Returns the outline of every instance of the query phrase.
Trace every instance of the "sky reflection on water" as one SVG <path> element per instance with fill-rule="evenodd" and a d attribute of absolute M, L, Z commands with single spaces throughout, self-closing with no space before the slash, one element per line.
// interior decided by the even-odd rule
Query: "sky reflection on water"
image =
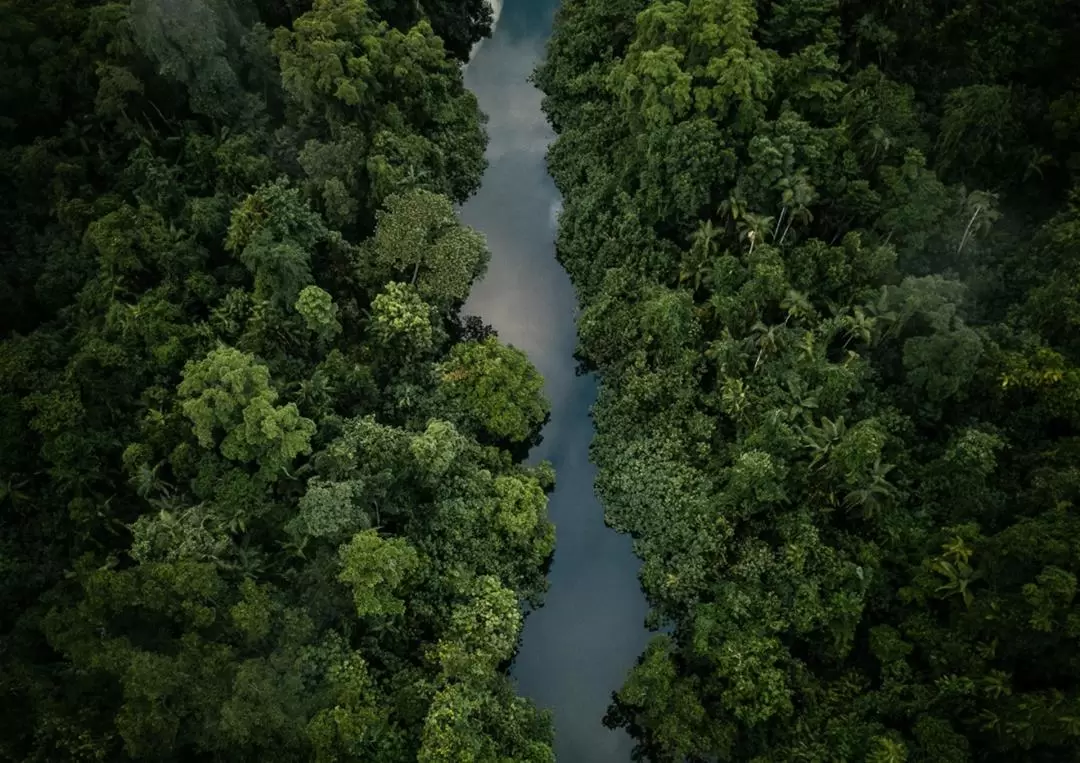
<path fill-rule="evenodd" d="M 485 278 L 474 287 L 465 312 L 480 315 L 497 329 L 502 340 L 525 351 L 544 376 L 553 414 L 533 458 L 553 461 L 559 480 L 548 509 L 557 529 L 557 545 L 545 606 L 527 617 L 522 646 L 513 670 L 520 692 L 555 712 L 557 757 L 560 763 L 597 763 L 629 761 L 631 743 L 626 734 L 609 731 L 600 723 L 612 696 L 650 637 L 643 625 L 647 608 L 637 580 L 638 560 L 633 556 L 629 539 L 606 528 L 593 492 L 594 468 L 588 461 L 588 447 L 593 434 L 589 413 L 596 391 L 592 376 L 576 376 L 574 359 L 576 302 L 571 283 L 554 256 L 554 223 L 561 201 L 544 165 L 544 152 L 553 136 L 541 110 L 541 94 L 526 80 L 543 53 L 557 3 L 552 0 L 505 0 L 494 38 L 484 42 L 466 72 L 466 82 L 489 117 L 489 166 L 480 191 L 462 208 L 462 220 L 486 234 L 493 257 Z"/>

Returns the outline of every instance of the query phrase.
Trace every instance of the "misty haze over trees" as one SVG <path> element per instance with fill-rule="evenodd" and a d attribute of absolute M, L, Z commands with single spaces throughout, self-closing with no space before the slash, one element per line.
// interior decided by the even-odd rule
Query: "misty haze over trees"
<path fill-rule="evenodd" d="M 0 759 L 18 761 L 160 760 L 550 763 L 556 728 L 507 678 L 526 609 L 542 604 L 556 535 L 546 513 L 554 469 L 523 461 L 549 415 L 542 379 L 525 355 L 460 308 L 490 259 L 483 235 L 460 224 L 455 209 L 480 186 L 487 138 L 475 97 L 463 86 L 462 67 L 495 20 L 487 0 L 0 0 Z M 564 0 L 537 84 L 556 133 L 548 166 L 564 198 L 556 248 L 581 297 L 579 360 L 602 379 L 592 453 L 608 524 L 633 537 L 656 636 L 615 693 L 605 723 L 632 734 L 641 761 L 687 761 L 1080 761 L 1080 190 L 1080 5 L 1050 0 L 952 0 L 943 3 L 860 0 Z"/>

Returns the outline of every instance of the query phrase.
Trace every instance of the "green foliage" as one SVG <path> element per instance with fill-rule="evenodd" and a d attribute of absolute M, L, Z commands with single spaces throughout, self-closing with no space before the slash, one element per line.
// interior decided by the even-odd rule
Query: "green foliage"
<path fill-rule="evenodd" d="M 254 357 L 223 347 L 213 351 L 200 361 L 189 362 L 183 373 L 184 380 L 177 389 L 183 412 L 189 418 L 201 446 L 208 449 L 216 443 L 215 431 L 222 428 L 226 433 L 220 444 L 220 453 L 230 460 L 259 463 L 261 475 L 275 479 L 298 455 L 311 452 L 310 440 L 316 429 L 315 422 L 301 416 L 295 403 L 274 407 L 277 394 L 269 385 L 269 370 L 256 363 Z"/>
<path fill-rule="evenodd" d="M 441 393 L 453 410 L 474 430 L 500 440 L 522 442 L 535 436 L 548 414 L 549 406 L 542 393 L 543 379 L 529 363 L 524 353 L 512 347 L 502 345 L 493 337 L 479 342 L 465 342 L 454 346 L 446 361 L 439 366 Z"/>
<path fill-rule="evenodd" d="M 406 353 L 425 353 L 431 348 L 433 341 L 433 329 L 431 317 L 431 308 L 422 300 L 413 287 L 397 282 L 390 282 L 384 291 L 376 296 L 372 304 L 372 332 L 387 348 Z"/>
<path fill-rule="evenodd" d="M 421 471 L 430 478 L 438 478 L 444 475 L 465 448 L 465 439 L 459 434 L 454 426 L 446 421 L 431 420 L 423 433 L 414 438 L 410 443 L 409 448 Z"/>
<path fill-rule="evenodd" d="M 327 482 L 313 478 L 308 484 L 307 490 L 298 502 L 298 513 L 286 527 L 295 532 L 317 537 L 332 537 L 356 531 L 369 529 L 370 519 L 366 511 L 357 504 L 362 495 L 363 483 L 357 481 Z"/>
<path fill-rule="evenodd" d="M 502 587 L 498 580 L 489 575 L 476 580 L 467 593 L 469 599 L 467 603 L 455 608 L 447 631 L 437 650 L 439 661 L 447 678 L 482 678 L 499 664 L 510 657 L 514 649 L 521 623 L 521 615 L 512 591 Z"/>
<path fill-rule="evenodd" d="M 447 199 L 423 190 L 417 190 L 403 195 L 395 195 L 387 200 L 385 209 L 379 213 L 377 229 L 372 242 L 372 255 L 377 266 L 384 272 L 401 276 L 408 275 L 410 285 L 415 286 L 421 298 L 432 300 L 441 304 L 464 300 L 472 281 L 483 273 L 489 255 L 482 236 L 457 224 L 451 204 Z"/>
<path fill-rule="evenodd" d="M 925 4 L 776 0 L 770 2 L 566 0 L 537 79 L 557 135 L 547 161 L 564 200 L 557 250 L 583 300 L 579 331 L 583 360 L 602 377 L 592 454 L 607 522 L 634 539 L 654 624 L 663 628 L 616 694 L 607 722 L 629 730 L 646 760 L 1073 760 L 1076 683 L 1074 582 L 1080 572 L 1061 543 L 1077 494 L 1077 347 L 1074 336 L 1076 132 L 1071 130 L 1079 71 L 1068 42 L 1080 29 L 1054 2 Z"/>
<path fill-rule="evenodd" d="M 521 700 L 510 695 L 505 681 L 492 682 L 489 678 L 494 667 L 510 658 L 516 645 L 522 616 L 513 592 L 504 587 L 493 576 L 482 576 L 471 581 L 462 591 L 465 601 L 454 609 L 446 632 L 436 651 L 442 670 L 442 684 L 433 701 L 432 710 L 426 718 L 418 760 L 428 763 L 465 760 L 498 762 L 512 760 L 533 763 L 550 763 L 555 760 L 550 749 L 536 743 L 537 732 L 550 720 L 532 718 L 524 709 Z M 496 737 L 485 730 L 494 725 L 506 730 Z M 502 746 L 492 744 L 493 739 L 500 739 Z"/>
<path fill-rule="evenodd" d="M 551 761 L 551 721 L 515 692 L 505 675 L 526 600 L 538 605 L 555 534 L 545 512 L 551 468 L 525 468 L 447 401 L 440 368 L 453 357 L 460 305 L 488 255 L 482 240 L 452 212 L 480 183 L 485 140 L 475 99 L 463 87 L 460 60 L 491 21 L 485 3 L 201 0 L 170 2 L 0 2 L 0 580 L 0 759 L 17 760 L 414 761 L 439 751 L 481 750 L 479 759 Z M 539 378 L 523 356 L 512 357 L 523 382 Z M 446 708 L 468 707 L 456 721 Z"/>
<path fill-rule="evenodd" d="M 237 10 L 228 2 L 196 0 L 166 5 L 137 0 L 132 5 L 130 16 L 132 31 L 140 48 L 155 65 L 160 75 L 186 87 L 191 106 L 195 112 L 219 119 L 236 116 L 231 112 L 242 104 L 246 96 L 230 55 L 230 46 L 237 47 L 245 19 L 237 18 Z"/>
<path fill-rule="evenodd" d="M 375 530 L 366 530 L 353 536 L 352 540 L 339 550 L 342 569 L 338 579 L 352 589 L 357 613 L 360 617 L 399 614 L 404 613 L 404 602 L 393 595 L 419 563 L 416 552 L 405 540 L 398 538 L 387 540 L 380 538 Z"/>
<path fill-rule="evenodd" d="M 338 309 L 329 293 L 316 286 L 306 286 L 301 291 L 295 307 L 304 319 L 309 330 L 324 338 L 329 339 L 341 331 L 342 327 L 337 319 Z"/>
<path fill-rule="evenodd" d="M 318 0 L 290 26 L 274 29 L 271 46 L 280 68 L 282 89 L 291 109 L 290 121 L 302 132 L 299 160 L 315 192 L 323 199 L 331 218 L 348 230 L 356 220 L 370 220 L 370 211 L 381 206 L 387 198 L 418 185 L 460 203 L 474 190 L 484 167 L 484 140 L 474 96 L 463 89 L 459 64 L 446 57 L 442 42 L 425 19 L 402 31 L 379 20 L 364 0 Z M 351 202 L 367 195 L 368 208 Z M 458 13 L 470 11 L 467 7 L 458 6 Z"/>
<path fill-rule="evenodd" d="M 491 5 L 485 0 L 426 0 L 411 6 L 397 3 L 392 0 L 373 0 L 369 5 L 379 9 L 381 15 L 396 26 L 415 24 L 421 13 L 428 18 L 435 32 L 442 40 L 448 52 L 461 61 L 467 61 L 474 45 L 491 32 L 493 18 Z"/>

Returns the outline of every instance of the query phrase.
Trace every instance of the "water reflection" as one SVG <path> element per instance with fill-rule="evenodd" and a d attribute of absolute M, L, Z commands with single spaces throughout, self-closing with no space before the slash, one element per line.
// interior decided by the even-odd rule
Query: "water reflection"
<path fill-rule="evenodd" d="M 605 528 L 592 488 L 595 471 L 588 461 L 588 446 L 593 434 L 588 414 L 595 395 L 594 379 L 576 376 L 574 359 L 576 302 L 571 283 L 554 258 L 554 225 L 560 200 L 544 166 L 544 153 L 552 135 L 540 109 L 541 96 L 526 80 L 542 53 L 556 6 L 555 1 L 506 0 L 495 35 L 480 48 L 466 72 L 466 81 L 489 116 L 489 166 L 481 191 L 461 210 L 464 221 L 486 233 L 493 258 L 485 279 L 475 286 L 465 311 L 480 315 L 498 330 L 502 340 L 525 350 L 545 378 L 553 415 L 533 458 L 552 460 L 558 472 L 558 488 L 551 497 L 550 512 L 557 529 L 557 547 L 545 606 L 527 617 L 521 650 L 513 670 L 522 694 L 555 711 L 557 757 L 567 763 L 629 760 L 631 742 L 624 734 L 609 731 L 600 723 L 614 689 L 618 687 L 649 637 L 642 624 L 647 610 L 637 582 L 638 563 L 627 539 Z"/>

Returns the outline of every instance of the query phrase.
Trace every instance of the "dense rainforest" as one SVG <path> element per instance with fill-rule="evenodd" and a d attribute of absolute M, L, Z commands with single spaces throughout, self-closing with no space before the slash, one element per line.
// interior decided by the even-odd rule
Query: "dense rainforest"
<path fill-rule="evenodd" d="M 514 693 L 505 671 L 516 646 L 523 602 L 540 600 L 555 535 L 545 513 L 553 470 L 520 462 L 548 414 L 540 377 L 525 357 L 459 308 L 489 256 L 482 236 L 458 223 L 454 208 L 479 186 L 486 140 L 475 97 L 463 88 L 461 64 L 492 22 L 484 0 L 168 0 L 0 0 L 0 759 L 16 761 L 552 761 L 550 718 Z"/>
<path fill-rule="evenodd" d="M 606 723 L 633 733 L 640 757 L 654 761 L 1080 761 L 1080 197 L 1080 5 L 1052 0 L 670 0 L 565 0 L 538 81 L 558 138 L 549 151 L 549 167 L 564 198 L 557 249 L 581 296 L 580 355 L 603 376 L 593 453 L 608 523 L 633 537 L 657 635 L 616 695 Z"/>
<path fill-rule="evenodd" d="M 461 305 L 489 259 L 483 236 L 459 223 L 454 209 L 477 189 L 484 168 L 485 124 L 460 69 L 493 20 L 486 0 L 0 0 L 0 759 L 18 761 L 194 760 L 550 763 L 551 719 L 515 693 L 506 675 L 527 605 L 541 603 L 555 535 L 546 513 L 553 469 L 521 463 L 549 413 L 538 372 Z M 537 83 L 556 134 L 548 165 L 564 198 L 557 250 L 581 297 L 580 359 L 601 376 L 593 453 L 608 524 L 633 537 L 657 635 L 616 693 L 605 722 L 634 736 L 637 758 L 662 763 L 721 761 L 1080 761 L 1080 5 L 1059 0 L 565 0 Z"/>

